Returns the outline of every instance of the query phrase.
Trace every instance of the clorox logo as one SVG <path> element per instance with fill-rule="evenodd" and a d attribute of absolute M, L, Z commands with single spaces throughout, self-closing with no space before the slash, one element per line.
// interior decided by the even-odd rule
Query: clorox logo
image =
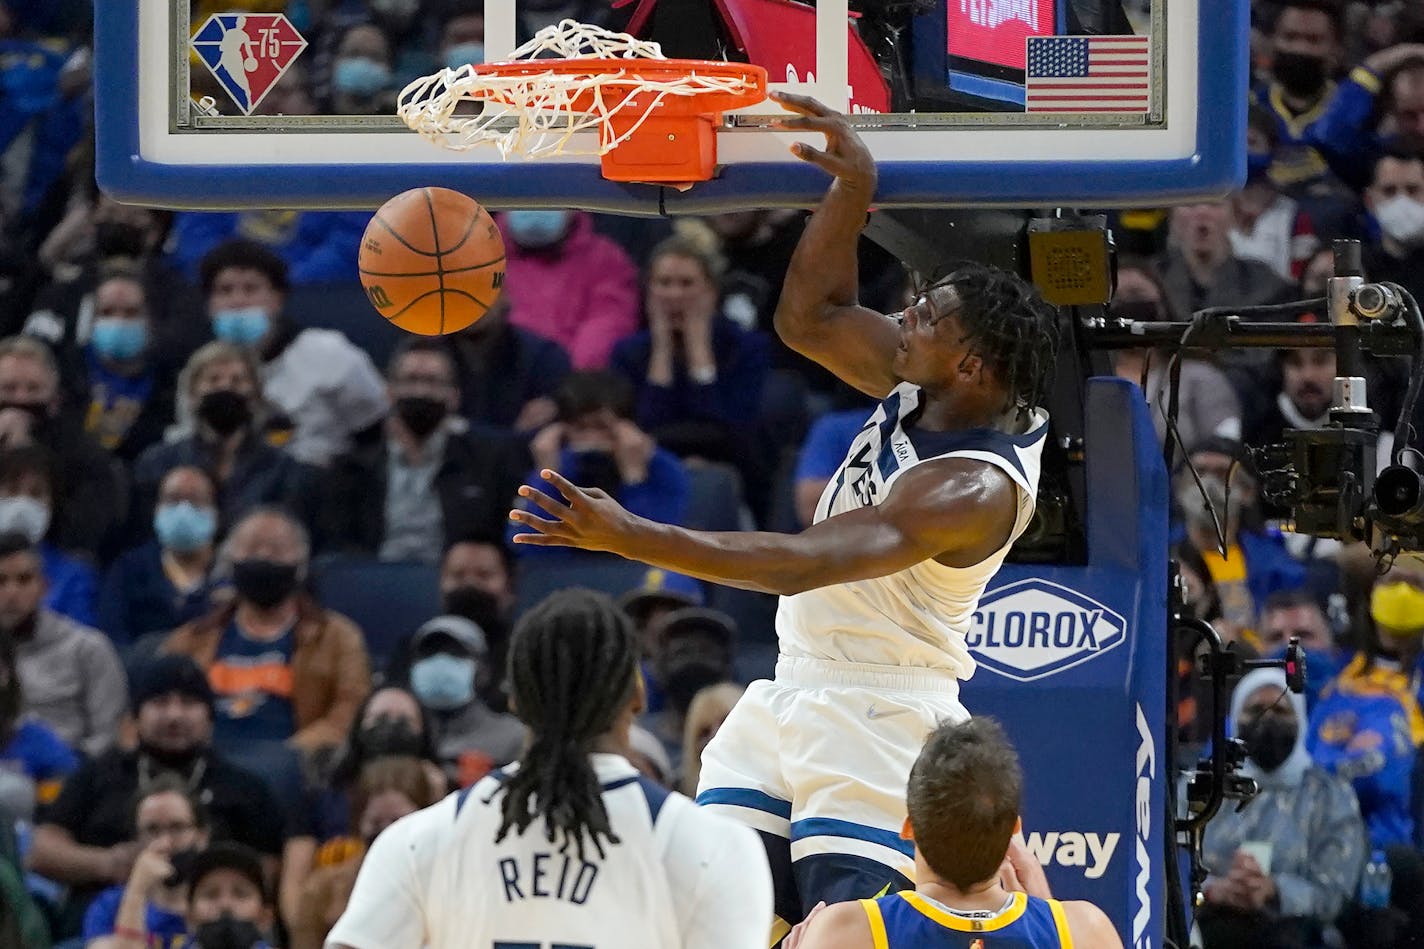
<path fill-rule="evenodd" d="M 1126 621 L 1119 613 L 1069 588 L 1045 580 L 1031 579 L 1012 583 L 984 595 L 965 641 L 980 665 L 1000 675 L 1022 682 L 1035 681 L 1085 662 L 1119 645 L 1125 638 Z"/>
<path fill-rule="evenodd" d="M 228 13 L 211 15 L 192 38 L 191 46 L 245 116 L 251 114 L 308 44 L 283 14 Z"/>

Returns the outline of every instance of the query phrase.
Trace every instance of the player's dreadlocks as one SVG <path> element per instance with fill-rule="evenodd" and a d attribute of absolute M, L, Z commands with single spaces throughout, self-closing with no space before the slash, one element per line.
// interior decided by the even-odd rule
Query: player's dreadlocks
<path fill-rule="evenodd" d="M 964 339 L 1008 389 L 1008 407 L 1014 407 L 1022 414 L 1029 413 L 1045 401 L 1051 380 L 1059 342 L 1058 314 L 1043 299 L 1032 284 L 1005 270 L 976 263 L 962 263 L 930 287 L 952 287 L 959 302 L 954 314 L 965 334 Z"/>
<path fill-rule="evenodd" d="M 521 835 L 538 816 L 544 819 L 547 839 L 553 844 L 562 832 L 562 849 L 574 844 L 582 860 L 586 834 L 603 857 L 602 837 L 615 845 L 621 841 L 612 831 L 603 802 L 601 785 L 588 758 L 592 741 L 611 727 L 635 688 L 639 652 L 630 622 L 606 595 L 574 588 L 554 593 L 522 617 L 512 636 L 508 665 L 515 713 L 531 728 L 532 741 L 517 770 L 503 783 L 502 820 L 495 842 L 502 841 L 512 828 Z"/>

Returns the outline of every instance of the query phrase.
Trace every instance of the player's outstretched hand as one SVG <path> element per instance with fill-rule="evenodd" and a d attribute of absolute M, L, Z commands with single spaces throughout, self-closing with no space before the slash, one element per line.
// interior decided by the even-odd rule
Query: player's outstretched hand
<path fill-rule="evenodd" d="M 517 494 L 548 517 L 539 516 L 531 510 L 511 510 L 510 520 L 533 531 L 513 535 L 513 542 L 538 546 L 562 546 L 624 554 L 633 531 L 634 517 L 603 490 L 595 488 L 581 488 L 551 469 L 543 469 L 539 475 L 555 487 L 563 498 L 562 502 L 531 486 L 522 486 Z"/>
<path fill-rule="evenodd" d="M 835 176 L 843 186 L 864 192 L 868 198 L 873 195 L 877 181 L 876 166 L 867 146 L 844 115 L 829 108 L 814 98 L 775 91 L 769 97 L 797 116 L 778 120 L 778 127 L 790 130 L 818 132 L 825 136 L 825 149 L 821 150 L 804 143 L 797 143 L 791 147 L 794 154 Z"/>

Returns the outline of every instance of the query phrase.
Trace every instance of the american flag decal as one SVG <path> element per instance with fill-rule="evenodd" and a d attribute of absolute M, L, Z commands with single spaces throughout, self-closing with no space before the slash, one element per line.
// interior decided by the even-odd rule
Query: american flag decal
<path fill-rule="evenodd" d="M 1025 90 L 1026 111 L 1033 113 L 1145 113 L 1150 109 L 1149 37 L 1143 36 L 1080 36 L 1076 37 L 1028 37 Z"/>

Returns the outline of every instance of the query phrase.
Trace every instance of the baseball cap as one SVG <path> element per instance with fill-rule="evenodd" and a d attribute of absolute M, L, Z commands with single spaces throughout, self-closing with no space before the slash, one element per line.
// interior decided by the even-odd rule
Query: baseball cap
<path fill-rule="evenodd" d="M 701 584 L 692 577 L 658 568 L 650 568 L 644 572 L 638 586 L 621 595 L 617 605 L 635 621 L 645 620 L 647 611 L 659 605 L 678 607 L 698 607 L 704 604 L 704 596 Z"/>
<path fill-rule="evenodd" d="M 463 616 L 449 614 L 435 617 L 420 626 L 412 636 L 411 645 L 412 652 L 416 652 L 424 642 L 433 636 L 442 634 L 452 639 L 473 656 L 488 656 L 488 642 L 486 634 L 480 626 Z"/>
<path fill-rule="evenodd" d="M 251 848 L 234 842 L 224 841 L 211 844 L 192 858 L 186 874 L 190 891 L 209 875 L 219 870 L 230 870 L 250 881 L 261 892 L 264 903 L 268 902 L 269 896 L 259 854 Z"/>
<path fill-rule="evenodd" d="M 215 701 L 213 691 L 206 675 L 193 659 L 185 655 L 170 655 L 158 655 L 135 670 L 130 692 L 132 709 L 136 714 L 143 704 L 152 699 L 175 693 L 201 701 L 211 710 Z"/>

